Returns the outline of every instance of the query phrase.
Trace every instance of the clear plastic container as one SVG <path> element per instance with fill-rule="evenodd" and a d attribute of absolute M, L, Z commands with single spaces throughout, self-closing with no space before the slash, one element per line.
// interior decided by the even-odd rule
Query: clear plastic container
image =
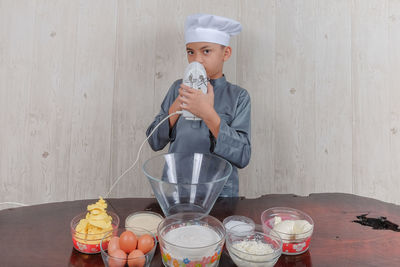
<path fill-rule="evenodd" d="M 225 240 L 225 229 L 222 223 L 217 219 L 211 216 L 204 214 L 187 212 L 189 213 L 179 213 L 165 218 L 158 226 L 158 235 L 162 259 L 164 266 L 168 267 L 179 266 L 201 266 L 214 267 L 218 266 Z"/>
<path fill-rule="evenodd" d="M 231 258 L 236 265 L 240 267 L 263 267 L 274 266 L 282 253 L 282 241 L 278 235 L 271 230 L 268 234 L 257 231 L 248 232 L 244 235 L 240 228 L 241 224 L 236 226 L 232 227 L 231 231 L 227 233 L 226 244 L 227 249 Z"/>
<path fill-rule="evenodd" d="M 265 232 L 269 232 L 272 228 L 281 238 L 283 243 L 282 254 L 291 255 L 296 255 L 301 254 L 307 251 L 309 247 L 314 227 L 314 223 L 311 217 L 307 214 L 299 210 L 291 208 L 283 207 L 276 207 L 265 210 L 261 215 L 261 220 L 264 233 Z M 285 228 L 276 226 L 277 222 L 283 222 L 288 220 L 288 229 L 292 229 L 293 227 L 297 229 L 304 229 L 304 231 L 293 233 L 283 230 L 281 230 Z M 298 225 L 293 226 L 295 222 Z"/>
<path fill-rule="evenodd" d="M 134 227 L 143 228 L 147 230 L 152 232 L 153 234 L 157 236 L 157 230 L 158 224 L 162 221 L 164 217 L 161 215 L 157 213 L 149 211 L 138 211 L 128 215 L 125 221 L 125 227 Z"/>
<path fill-rule="evenodd" d="M 211 154 L 191 153 L 169 153 L 153 157 L 145 162 L 143 166 L 143 171 L 150 183 L 156 198 L 158 201 L 165 216 L 167 216 L 181 212 L 198 212 L 208 214 L 216 201 L 232 171 L 232 167 L 229 162 L 217 156 Z"/>
<path fill-rule="evenodd" d="M 105 231 L 104 233 L 88 234 L 80 233 L 75 230 L 80 220 L 86 217 L 87 212 L 82 212 L 76 216 L 71 220 L 70 227 L 73 244 L 75 249 L 83 253 L 88 254 L 93 254 L 100 253 L 101 248 L 100 247 L 100 243 L 104 235 L 110 231 Z M 112 225 L 115 230 L 119 227 L 120 220 L 117 214 L 111 211 L 107 211 L 107 214 L 112 217 Z M 86 238 L 81 238 L 82 236 L 86 236 Z M 110 235 L 111 238 L 111 232 Z"/>

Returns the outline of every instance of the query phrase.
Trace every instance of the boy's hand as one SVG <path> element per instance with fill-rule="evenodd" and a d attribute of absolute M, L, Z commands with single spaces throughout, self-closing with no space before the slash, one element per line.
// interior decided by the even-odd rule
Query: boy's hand
<path fill-rule="evenodd" d="M 179 100 L 183 103 L 179 106 L 183 109 L 187 110 L 193 114 L 204 120 L 204 119 L 209 113 L 209 111 L 214 109 L 214 95 L 213 86 L 208 82 L 207 89 L 207 94 L 205 94 L 200 90 L 194 89 L 181 83 L 181 87 L 179 90 Z"/>
<path fill-rule="evenodd" d="M 204 121 L 215 138 L 217 138 L 219 133 L 220 123 L 220 118 L 214 108 L 214 94 L 213 87 L 210 82 L 207 85 L 207 94 L 204 94 L 201 90 L 197 90 L 189 87 L 183 84 L 179 90 L 179 98 L 182 103 L 180 106 L 183 109 L 187 110 L 200 118 Z"/>

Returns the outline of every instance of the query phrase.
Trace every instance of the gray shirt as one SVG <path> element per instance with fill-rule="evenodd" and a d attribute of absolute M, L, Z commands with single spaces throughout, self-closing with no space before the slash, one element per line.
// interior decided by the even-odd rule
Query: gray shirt
<path fill-rule="evenodd" d="M 152 149 L 156 151 L 163 149 L 170 142 L 169 153 L 177 152 L 210 153 L 215 154 L 225 159 L 231 163 L 233 168 L 231 176 L 228 179 L 220 196 L 229 197 L 233 197 L 238 196 L 239 187 L 238 174 L 237 168 L 244 168 L 249 162 L 251 154 L 250 129 L 251 106 L 249 94 L 245 89 L 227 82 L 225 76 L 210 82 L 214 88 L 214 107 L 221 119 L 219 134 L 216 140 L 203 121 L 197 121 L 187 120 L 181 115 L 172 129 L 170 129 L 168 120 L 162 123 L 154 133 L 148 140 Z M 179 90 L 182 80 L 177 80 L 172 85 L 162 103 L 160 111 L 146 131 L 147 137 L 155 126 L 163 119 L 168 116 L 168 110 L 179 94 Z"/>

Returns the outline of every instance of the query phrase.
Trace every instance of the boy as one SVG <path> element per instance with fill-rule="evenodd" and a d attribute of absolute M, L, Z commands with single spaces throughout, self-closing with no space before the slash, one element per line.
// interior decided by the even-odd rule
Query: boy
<path fill-rule="evenodd" d="M 251 108 L 249 95 L 245 89 L 227 82 L 223 72 L 223 64 L 230 58 L 232 50 L 229 44 L 229 36 L 238 34 L 241 30 L 241 26 L 239 22 L 227 18 L 206 14 L 195 14 L 188 17 L 185 24 L 185 39 L 188 62 L 197 61 L 204 66 L 209 80 L 206 94 L 182 84 L 182 80 L 175 81 L 169 90 L 161 106 L 161 110 L 146 132 L 147 137 L 160 121 L 170 114 L 185 109 L 203 120 L 197 121 L 187 120 L 179 114 L 172 116 L 159 127 L 149 139 L 149 143 L 153 150 L 157 151 L 162 149 L 170 142 L 169 152 L 213 153 L 227 160 L 232 164 L 233 170 L 220 196 L 227 197 L 238 197 L 238 168 L 244 168 L 249 162 L 251 154 L 250 133 L 250 116 Z"/>

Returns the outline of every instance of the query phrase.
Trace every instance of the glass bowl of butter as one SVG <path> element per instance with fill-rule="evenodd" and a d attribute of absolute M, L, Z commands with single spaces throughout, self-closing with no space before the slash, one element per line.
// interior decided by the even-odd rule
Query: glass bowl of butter
<path fill-rule="evenodd" d="M 312 219 L 308 214 L 296 209 L 285 207 L 276 207 L 265 210 L 261 215 L 261 221 L 264 232 L 269 232 L 271 229 L 281 237 L 283 243 L 282 254 L 291 255 L 296 255 L 301 254 L 307 251 L 309 247 L 314 227 L 314 223 Z"/>
<path fill-rule="evenodd" d="M 74 248 L 78 251 L 87 254 L 92 254 L 101 253 L 100 242 L 106 233 L 110 233 L 110 238 L 117 233 L 116 232 L 119 226 L 120 220 L 117 214 L 110 211 L 106 211 L 107 203 L 102 198 L 94 204 L 88 205 L 87 211 L 79 214 L 72 219 L 70 225 L 71 234 Z M 103 241 L 104 249 L 107 249 L 107 244 L 109 243 Z"/>

